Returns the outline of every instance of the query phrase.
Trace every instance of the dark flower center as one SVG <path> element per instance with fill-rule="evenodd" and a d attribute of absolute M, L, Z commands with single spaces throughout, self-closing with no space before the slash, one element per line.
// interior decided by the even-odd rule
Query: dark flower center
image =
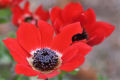
<path fill-rule="evenodd" d="M 88 39 L 88 35 L 85 30 L 84 28 L 82 34 L 79 33 L 73 36 L 72 38 L 72 42 L 79 41 L 84 39 Z"/>
<path fill-rule="evenodd" d="M 32 23 L 33 24 L 37 25 L 37 21 L 39 21 L 32 16 L 28 16 L 30 17 L 26 17 L 24 20 L 24 22 Z"/>
<path fill-rule="evenodd" d="M 26 17 L 24 21 L 25 22 L 30 22 L 34 19 L 31 15 L 31 17 Z"/>
<path fill-rule="evenodd" d="M 59 65 L 59 60 L 58 56 L 55 51 L 52 50 L 47 48 L 43 48 L 39 50 L 38 50 L 34 53 L 33 60 L 33 65 L 35 68 L 36 69 L 41 71 L 45 71 L 45 72 L 53 70 Z"/>

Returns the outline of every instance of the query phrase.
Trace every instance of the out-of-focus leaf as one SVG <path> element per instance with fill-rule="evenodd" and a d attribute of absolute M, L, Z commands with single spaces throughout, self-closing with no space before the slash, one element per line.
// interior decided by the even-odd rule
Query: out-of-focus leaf
<path fill-rule="evenodd" d="M 57 77 L 58 76 L 55 77 L 48 80 L 58 80 Z"/>
<path fill-rule="evenodd" d="M 6 80 L 4 78 L 0 78 L 0 80 Z"/>
<path fill-rule="evenodd" d="M 9 20 L 5 19 L 0 18 L 0 23 L 4 23 L 9 22 L 7 21 Z"/>
<path fill-rule="evenodd" d="M 1 23 L 5 23 L 9 21 L 10 21 L 11 11 L 9 8 L 4 8 L 6 9 L 0 9 L 0 25 Z"/>
<path fill-rule="evenodd" d="M 16 38 L 16 34 L 14 32 L 10 32 L 8 36 L 8 37 L 12 38 Z"/>
<path fill-rule="evenodd" d="M 4 8 L 6 9 L 0 9 L 0 18 L 3 18 L 7 16 L 11 16 L 11 10 L 8 8 Z"/>
<path fill-rule="evenodd" d="M 22 75 L 17 75 L 17 78 L 14 80 L 30 80 L 29 77 Z"/>
<path fill-rule="evenodd" d="M 98 80 L 108 80 L 107 77 L 103 76 L 104 75 L 99 75 L 98 78 Z"/>

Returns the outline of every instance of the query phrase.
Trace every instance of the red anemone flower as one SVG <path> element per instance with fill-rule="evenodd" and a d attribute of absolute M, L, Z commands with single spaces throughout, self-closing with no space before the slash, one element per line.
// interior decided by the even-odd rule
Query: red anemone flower
<path fill-rule="evenodd" d="M 84 29 L 82 34 L 76 34 L 75 37 L 74 41 L 72 42 L 82 40 L 86 40 L 86 44 L 87 43 L 92 46 L 96 45 L 102 42 L 106 37 L 110 36 L 110 35 L 114 30 L 114 26 L 108 23 L 100 21 L 96 21 L 96 16 L 93 10 L 93 9 L 90 8 L 85 11 L 84 12 L 82 5 L 81 7 L 80 3 L 71 3 L 73 2 L 69 3 L 67 6 L 66 5 L 64 9 L 62 9 L 58 7 L 56 7 L 52 8 L 51 12 L 50 13 L 51 20 L 54 28 L 55 28 L 57 34 L 60 33 L 65 25 L 67 25 L 71 23 L 77 22 L 81 22 L 80 23 L 83 28 Z"/>
<path fill-rule="evenodd" d="M 23 1 L 24 0 L 0 0 L 0 8 L 13 7 L 17 5 Z"/>
<path fill-rule="evenodd" d="M 86 44 L 81 42 L 72 44 L 72 36 L 77 33 L 82 32 L 82 29 L 79 22 L 68 25 L 61 31 L 61 33 L 55 36 L 54 35 L 54 31 L 52 26 L 43 21 L 39 21 L 38 23 L 38 27 L 35 27 L 35 25 L 28 23 L 22 23 L 18 29 L 17 34 L 17 39 L 8 38 L 5 40 L 3 40 L 5 44 L 10 51 L 11 54 L 16 62 L 17 62 L 15 70 L 17 74 L 23 74 L 27 76 L 37 76 L 38 74 L 38 78 L 41 79 L 51 78 L 55 76 L 60 73 L 60 70 L 69 71 L 71 71 L 77 68 L 82 65 L 85 59 L 85 56 L 92 48 Z"/>
<path fill-rule="evenodd" d="M 29 9 L 29 4 L 30 6 L 29 2 L 26 2 L 23 9 L 19 6 L 14 7 L 13 9 L 12 7 L 13 17 L 13 22 L 12 20 L 13 24 L 17 25 L 15 26 L 19 26 L 19 24 L 21 24 L 23 22 L 28 22 L 33 24 L 37 24 L 37 21 L 41 19 L 42 20 L 47 21 L 49 19 L 49 15 L 48 11 L 43 10 L 42 6 L 41 5 L 37 8 L 35 12 L 33 14 Z"/>

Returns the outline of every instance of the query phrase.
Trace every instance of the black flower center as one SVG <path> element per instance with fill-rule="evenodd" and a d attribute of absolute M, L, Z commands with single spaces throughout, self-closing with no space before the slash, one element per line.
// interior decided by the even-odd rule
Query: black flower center
<path fill-rule="evenodd" d="M 88 39 L 88 35 L 85 30 L 84 28 L 82 34 L 79 33 L 73 36 L 72 38 L 72 42 L 79 41 L 84 39 Z"/>
<path fill-rule="evenodd" d="M 32 23 L 33 24 L 37 25 L 37 21 L 39 21 L 32 16 L 28 16 L 30 17 L 26 17 L 24 20 L 24 22 Z"/>
<path fill-rule="evenodd" d="M 25 22 L 30 22 L 34 19 L 31 15 L 30 17 L 26 17 L 24 21 Z"/>
<path fill-rule="evenodd" d="M 41 71 L 45 71 L 45 72 L 53 70 L 59 65 L 59 60 L 58 56 L 55 51 L 52 50 L 47 48 L 43 48 L 39 50 L 38 50 L 34 53 L 33 60 L 33 65 L 35 68 L 36 69 Z"/>

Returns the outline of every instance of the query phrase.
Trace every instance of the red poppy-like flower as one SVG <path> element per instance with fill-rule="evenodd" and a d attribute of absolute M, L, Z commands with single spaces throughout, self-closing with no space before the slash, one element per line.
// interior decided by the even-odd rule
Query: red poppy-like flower
<path fill-rule="evenodd" d="M 81 7 L 80 3 L 71 3 L 73 2 L 69 3 L 70 4 L 66 5 L 64 9 L 62 9 L 58 7 L 56 7 L 52 8 L 50 15 L 53 26 L 55 28 L 56 32 L 56 33 L 60 33 L 63 28 L 63 26 L 64 28 L 66 24 L 67 25 L 71 23 L 77 22 L 81 22 L 80 23 L 83 28 L 84 29 L 82 34 L 76 34 L 74 39 L 73 42 L 75 41 L 84 40 L 85 38 L 86 42 L 87 43 L 92 46 L 96 45 L 100 43 L 114 31 L 114 26 L 108 23 L 100 21 L 96 21 L 96 16 L 93 10 L 93 9 L 90 8 L 85 11 L 84 12 L 82 5 Z"/>
<path fill-rule="evenodd" d="M 23 1 L 24 0 L 0 0 L 0 8 L 13 7 L 17 5 Z"/>
<path fill-rule="evenodd" d="M 23 9 L 19 6 L 17 6 L 13 8 L 12 7 L 13 17 L 13 22 L 12 20 L 13 24 L 17 25 L 15 26 L 19 26 L 19 24 L 21 24 L 23 22 L 28 22 L 33 24 L 37 24 L 37 21 L 41 19 L 42 20 L 47 21 L 49 19 L 49 15 L 48 11 L 43 10 L 42 6 L 41 5 L 37 8 L 35 12 L 33 14 L 29 9 L 29 4 L 30 6 L 29 2 L 26 2 L 24 8 Z"/>
<path fill-rule="evenodd" d="M 38 78 L 44 79 L 47 78 L 51 78 L 55 76 L 60 73 L 60 70 L 69 71 L 71 71 L 77 68 L 82 65 L 85 59 L 85 56 L 92 48 L 86 44 L 82 42 L 80 42 L 72 44 L 72 39 L 73 35 L 81 32 L 82 34 L 82 29 L 80 25 L 80 23 L 74 23 L 66 26 L 61 32 L 61 33 L 55 36 L 54 35 L 54 31 L 52 26 L 43 21 L 39 21 L 38 23 L 38 27 L 35 26 L 35 25 L 28 23 L 22 23 L 18 29 L 17 33 L 17 37 L 16 39 L 8 38 L 5 40 L 3 40 L 5 44 L 10 51 L 11 54 L 16 62 L 17 62 L 15 70 L 17 74 L 23 74 L 27 76 L 39 76 Z"/>

